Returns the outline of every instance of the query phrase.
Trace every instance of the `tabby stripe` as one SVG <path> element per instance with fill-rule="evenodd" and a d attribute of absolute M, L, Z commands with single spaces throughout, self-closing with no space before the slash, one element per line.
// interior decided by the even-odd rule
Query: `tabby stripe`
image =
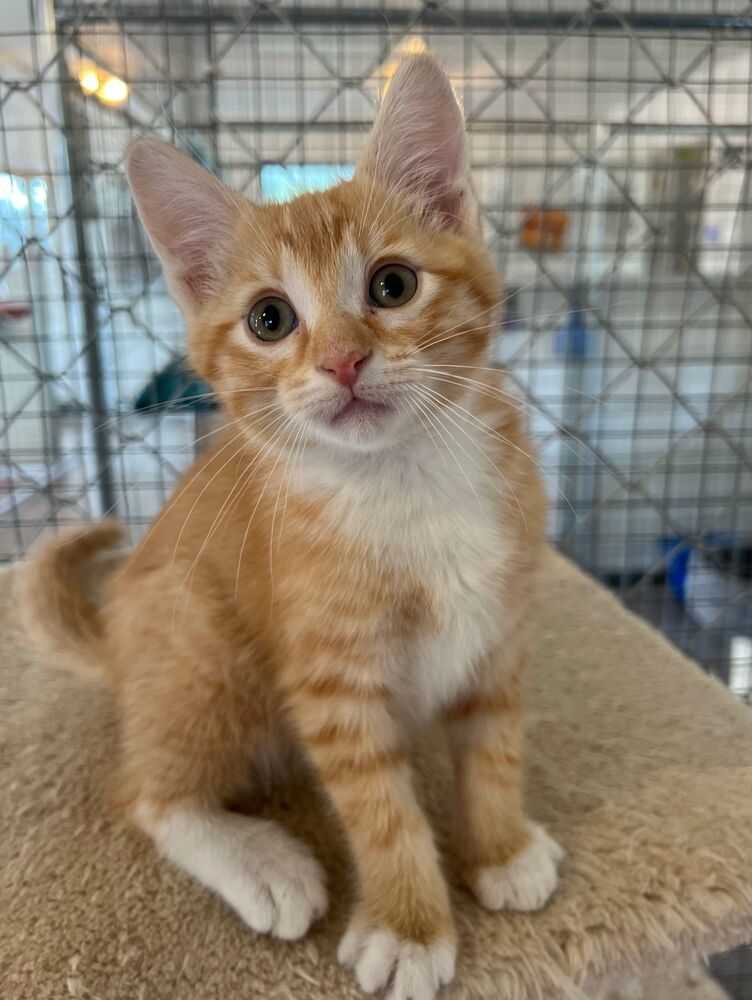
<path fill-rule="evenodd" d="M 335 660 L 349 662 L 359 665 L 365 665 L 366 657 L 361 651 L 363 646 L 363 641 L 360 635 L 352 635 L 329 633 L 325 635 L 312 631 L 304 631 L 296 640 L 309 657 L 318 654 L 323 654 Z"/>
<path fill-rule="evenodd" d="M 379 809 L 374 811 L 373 823 L 369 823 L 367 831 L 369 841 L 373 849 L 389 852 L 392 849 L 405 828 L 404 818 L 399 811 L 391 809 L 385 814 L 385 806 L 380 805 Z"/>
<path fill-rule="evenodd" d="M 450 707 L 444 713 L 444 718 L 449 721 L 460 721 L 479 714 L 501 714 L 520 710 L 519 700 L 513 696 L 505 689 L 500 689 L 494 692 L 474 694 Z"/>
<path fill-rule="evenodd" d="M 405 763 L 407 755 L 402 751 L 386 751 L 374 755 L 358 758 L 349 757 L 336 760 L 329 764 L 318 764 L 319 772 L 325 783 L 335 783 L 357 779 L 386 770 L 393 770 Z"/>
<path fill-rule="evenodd" d="M 369 737 L 371 730 L 360 721 L 349 725 L 341 721 L 325 723 L 319 730 L 306 734 L 306 743 L 313 748 L 324 748 L 336 744 L 346 744 L 350 745 L 363 742 Z"/>
<path fill-rule="evenodd" d="M 499 768 L 504 767 L 511 771 L 518 770 L 521 766 L 521 757 L 517 754 L 513 752 L 505 750 L 495 750 L 491 747 L 484 745 L 477 745 L 469 748 L 469 752 L 474 753 L 482 764 L 492 768 Z"/>
<path fill-rule="evenodd" d="M 388 692 L 386 687 L 382 685 L 362 685 L 354 684 L 336 676 L 329 676 L 320 678 L 304 677 L 287 683 L 288 694 L 300 694 L 309 696 L 313 698 L 348 698 L 353 700 L 362 701 L 384 700 L 387 696 Z"/>

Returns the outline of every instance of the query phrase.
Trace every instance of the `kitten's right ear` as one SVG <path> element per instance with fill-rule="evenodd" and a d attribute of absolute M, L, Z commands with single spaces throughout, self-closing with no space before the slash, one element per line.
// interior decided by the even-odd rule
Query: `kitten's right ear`
<path fill-rule="evenodd" d="M 150 137 L 136 139 L 130 145 L 126 159 L 126 174 L 143 224 L 162 263 L 169 291 L 187 319 L 221 288 L 222 265 L 243 200 L 186 155 L 164 142 Z"/>
<path fill-rule="evenodd" d="M 393 74 L 357 169 L 378 177 L 388 186 L 400 189 L 445 226 L 458 227 L 471 218 L 468 208 L 470 191 L 467 170 L 466 139 L 462 112 L 447 75 L 435 59 L 425 51 L 406 56 Z"/>

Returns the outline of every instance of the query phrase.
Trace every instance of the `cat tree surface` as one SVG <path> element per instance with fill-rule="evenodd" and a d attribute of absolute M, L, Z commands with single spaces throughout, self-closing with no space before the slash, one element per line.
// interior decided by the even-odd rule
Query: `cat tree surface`
<path fill-rule="evenodd" d="M 752 939 L 752 715 L 659 636 L 563 559 L 550 553 L 536 617 L 536 649 L 530 672 L 528 799 L 531 813 L 550 828 L 567 850 L 560 889 L 545 911 L 534 915 L 487 914 L 460 888 L 453 893 L 461 944 L 457 978 L 447 997 L 516 1000 L 601 996 L 634 970 L 672 967 Z M 4 1000 L 246 1000 L 331 1000 L 361 996 L 353 981 L 335 962 L 336 943 L 344 928 L 349 901 L 349 863 L 332 819 L 316 796 L 292 788 L 261 807 L 310 840 L 329 873 L 333 907 L 305 940 L 291 945 L 254 936 L 221 901 L 155 855 L 147 841 L 111 821 L 103 805 L 103 791 L 114 757 L 115 733 L 112 694 L 54 670 L 31 655 L 15 627 L 11 570 L 0 575 L 0 975 Z M 440 738 L 418 749 L 437 812 L 451 812 L 451 792 Z"/>

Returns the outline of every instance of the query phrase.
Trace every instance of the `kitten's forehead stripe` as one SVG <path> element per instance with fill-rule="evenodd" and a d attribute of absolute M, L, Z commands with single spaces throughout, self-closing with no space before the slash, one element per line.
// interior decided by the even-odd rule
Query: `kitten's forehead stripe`
<path fill-rule="evenodd" d="M 281 254 L 281 276 L 283 287 L 307 327 L 312 329 L 322 318 L 323 312 L 331 310 L 361 317 L 364 312 L 366 293 L 366 256 L 357 237 L 353 224 L 346 218 L 346 214 L 332 203 L 316 206 L 310 205 L 306 216 L 310 230 L 319 229 L 318 243 L 307 243 L 302 239 L 291 241 L 283 240 Z"/>
<path fill-rule="evenodd" d="M 318 323 L 321 315 L 322 308 L 321 285 L 316 280 L 316 276 L 309 271 L 299 256 L 293 251 L 287 247 L 283 247 L 281 258 L 281 267 L 283 287 L 293 306 L 306 327 L 311 329 Z"/>
<path fill-rule="evenodd" d="M 339 272 L 341 304 L 351 314 L 361 316 L 365 310 L 365 257 L 357 242 L 353 229 L 349 227 L 345 232 L 339 249 L 338 274 Z"/>

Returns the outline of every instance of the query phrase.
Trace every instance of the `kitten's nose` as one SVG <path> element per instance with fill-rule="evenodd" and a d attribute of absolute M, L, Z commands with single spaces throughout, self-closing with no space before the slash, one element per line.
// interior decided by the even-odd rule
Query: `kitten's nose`
<path fill-rule="evenodd" d="M 320 365 L 320 370 L 330 374 L 344 386 L 352 390 L 358 379 L 363 366 L 371 356 L 371 352 L 352 351 L 344 355 L 332 356 L 323 359 Z"/>

